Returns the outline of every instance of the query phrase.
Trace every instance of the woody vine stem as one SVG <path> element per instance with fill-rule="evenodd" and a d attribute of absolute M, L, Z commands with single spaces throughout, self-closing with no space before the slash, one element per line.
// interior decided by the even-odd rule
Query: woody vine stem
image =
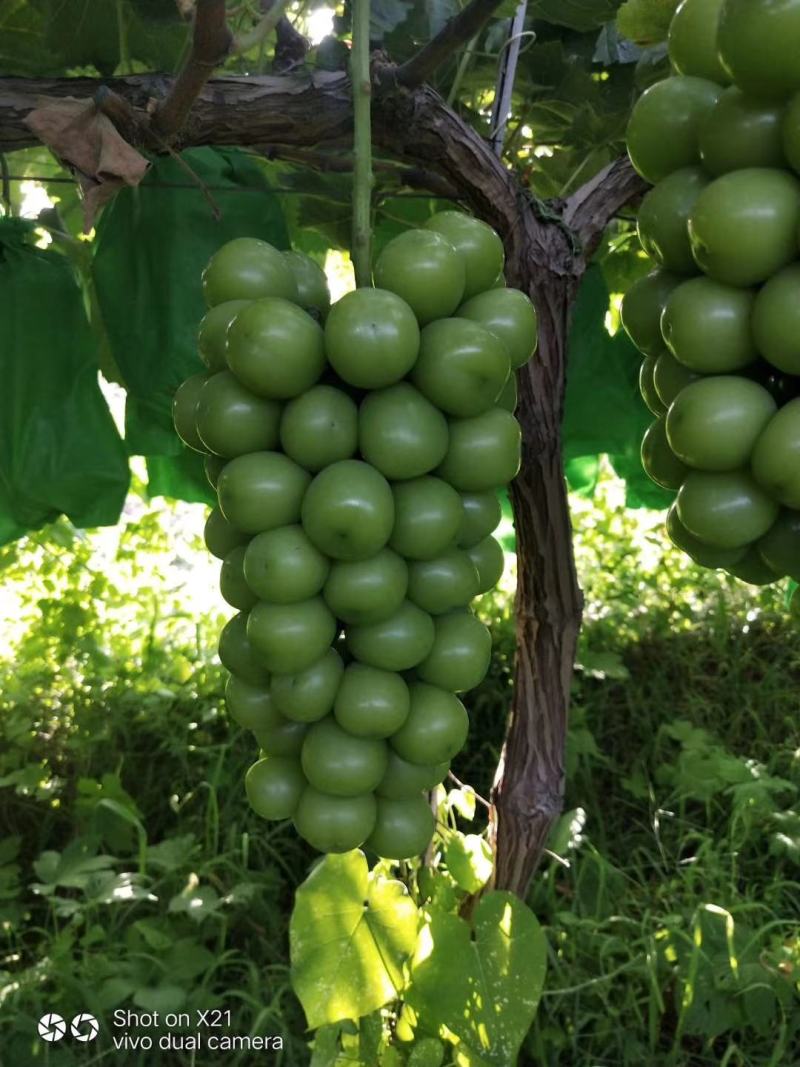
<path fill-rule="evenodd" d="M 371 133 L 371 100 L 372 90 L 370 72 L 370 0 L 353 0 L 352 17 L 352 46 L 350 60 L 350 70 L 353 100 L 354 146 L 352 249 L 352 255 L 357 286 L 361 287 L 371 285 L 371 204 L 373 183 Z"/>

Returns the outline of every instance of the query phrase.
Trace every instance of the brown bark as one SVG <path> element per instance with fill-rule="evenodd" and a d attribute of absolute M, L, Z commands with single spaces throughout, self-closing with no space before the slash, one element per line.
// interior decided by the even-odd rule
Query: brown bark
<path fill-rule="evenodd" d="M 349 82 L 345 73 L 321 72 L 312 76 L 217 77 L 206 83 L 196 97 L 192 111 L 172 145 L 177 149 L 208 144 L 254 146 L 265 144 L 282 144 L 306 147 L 340 142 L 349 144 L 352 118 Z M 43 79 L 0 78 L 0 151 L 7 152 L 37 144 L 36 140 L 24 124 L 24 118 L 36 105 L 37 98 L 44 96 L 93 98 L 99 83 L 94 78 L 41 78 Z M 165 75 L 150 74 L 107 79 L 102 83 L 134 106 L 144 132 L 150 120 L 149 109 L 167 96 L 173 82 Z"/>
<path fill-rule="evenodd" d="M 564 757 L 570 692 L 582 603 L 574 565 L 571 527 L 564 481 L 560 438 L 569 314 L 578 283 L 578 275 L 544 278 L 532 287 L 540 324 L 539 350 L 533 362 L 520 374 L 518 415 L 523 430 L 523 458 L 520 474 L 511 487 L 517 539 L 517 655 L 514 696 L 505 743 L 497 771 L 493 793 L 497 816 L 494 827 L 496 861 L 495 884 L 523 895 L 540 860 L 553 822 L 561 813 L 564 788 Z"/>
<path fill-rule="evenodd" d="M 540 206 L 491 152 L 485 142 L 426 86 L 410 91 L 395 86 L 391 70 L 379 59 L 375 62 L 374 139 L 380 150 L 438 175 L 479 216 L 499 230 L 506 246 L 508 282 L 529 292 L 538 311 L 540 330 L 539 353 L 520 376 L 519 416 L 523 430 L 523 463 L 512 490 L 518 541 L 518 651 L 513 708 L 493 794 L 497 886 L 524 895 L 562 805 L 567 717 L 581 602 L 574 564 L 568 506 L 562 466 L 560 429 L 564 397 L 569 316 L 580 279 L 608 221 L 643 188 L 627 162 L 617 162 L 560 205 Z M 350 142 L 352 121 L 350 89 L 346 74 L 323 73 L 300 77 L 218 78 L 203 86 L 175 147 L 205 144 L 256 146 L 276 145 L 319 149 Z M 0 79 L 0 153 L 34 143 L 24 120 L 39 95 L 93 96 L 98 84 L 90 79 Z M 141 129 L 146 129 L 148 100 L 164 96 L 169 85 L 160 75 L 112 79 L 107 85 L 139 111 Z"/>
<path fill-rule="evenodd" d="M 232 36 L 227 26 L 225 0 L 196 0 L 191 50 L 186 62 L 172 84 L 166 97 L 153 113 L 152 126 L 163 140 L 170 141 L 183 127 L 199 92 L 211 76 L 215 68 L 223 61 L 231 46 Z"/>

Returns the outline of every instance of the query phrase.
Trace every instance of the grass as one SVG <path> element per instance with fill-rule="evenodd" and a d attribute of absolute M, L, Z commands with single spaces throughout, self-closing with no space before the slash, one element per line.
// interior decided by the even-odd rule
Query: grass
<path fill-rule="evenodd" d="M 552 955 L 548 989 L 528 1044 L 532 1063 L 612 1065 L 790 1064 L 799 1063 L 797 969 L 800 956 L 797 816 L 793 812 L 799 782 L 793 670 L 787 670 L 785 636 L 777 624 L 707 643 L 692 636 L 647 635 L 622 657 L 630 676 L 624 682 L 584 682 L 577 693 L 576 719 L 584 732 L 581 755 L 575 755 L 559 849 L 570 867 L 552 861 L 534 887 L 530 903 L 550 928 Z"/>
<path fill-rule="evenodd" d="M 0 1005 L 4 1062 L 25 1067 L 101 1063 L 198 1067 L 212 1061 L 187 1051 L 110 1051 L 109 1043 L 46 1045 L 34 1036 L 43 1011 L 93 1011 L 108 1035 L 118 1006 L 136 1011 L 231 1010 L 233 1033 L 283 1034 L 285 1047 L 268 1061 L 292 1066 L 310 1063 L 304 1021 L 289 987 L 286 925 L 294 890 L 314 858 L 286 826 L 266 826 L 248 811 L 240 781 L 254 754 L 249 736 L 231 728 L 224 713 L 212 639 L 220 621 L 204 570 L 192 570 L 198 548 L 176 524 L 178 512 L 138 510 L 102 549 L 59 528 L 0 554 L 9 602 L 0 717 Z M 539 1067 L 698 1067 L 708 1064 L 748 1067 L 800 1064 L 798 999 L 800 826 L 797 709 L 800 638 L 788 621 L 783 590 L 755 591 L 691 567 L 666 547 L 647 517 L 624 512 L 614 485 L 595 503 L 576 501 L 577 553 L 588 599 L 569 741 L 567 806 L 529 900 L 549 934 L 550 967 L 546 993 L 519 1063 Z M 470 700 L 474 731 L 455 772 L 485 793 L 491 783 L 508 704 L 513 627 L 507 594 L 485 600 L 497 642 L 492 673 Z M 230 1053 L 225 1064 L 250 1064 L 249 1055 Z"/>

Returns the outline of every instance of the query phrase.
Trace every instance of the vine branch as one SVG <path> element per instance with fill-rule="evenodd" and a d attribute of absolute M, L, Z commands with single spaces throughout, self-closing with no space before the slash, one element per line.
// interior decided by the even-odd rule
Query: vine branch
<path fill-rule="evenodd" d="M 626 206 L 640 198 L 649 187 L 633 168 L 626 155 L 610 164 L 576 191 L 567 201 L 563 213 L 563 221 L 575 234 L 580 242 L 584 258 L 590 258 L 597 247 L 607 224 Z"/>
<path fill-rule="evenodd" d="M 191 50 L 186 62 L 173 83 L 167 96 L 154 112 L 152 119 L 153 130 L 166 140 L 172 139 L 182 128 L 198 96 L 215 69 L 231 50 L 232 36 L 226 22 L 225 0 L 197 0 Z"/>
<path fill-rule="evenodd" d="M 350 61 L 350 71 L 353 102 L 354 144 L 352 239 L 351 254 L 355 271 L 356 282 L 359 287 L 371 285 L 371 216 L 373 177 L 372 156 L 370 54 L 369 49 L 370 17 L 370 0 L 353 0 L 352 29 L 352 47 Z"/>
<path fill-rule="evenodd" d="M 493 15 L 504 0 L 470 0 L 466 7 L 447 22 L 440 32 L 411 58 L 396 69 L 395 78 L 397 82 L 407 88 L 412 88 L 428 81 L 439 66 L 452 57 L 455 52 L 474 38 Z"/>

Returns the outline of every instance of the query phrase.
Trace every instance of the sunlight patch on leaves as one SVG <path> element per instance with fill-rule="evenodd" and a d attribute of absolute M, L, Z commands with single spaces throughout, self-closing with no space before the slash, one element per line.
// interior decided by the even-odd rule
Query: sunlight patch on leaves
<path fill-rule="evenodd" d="M 406 998 L 426 1030 L 445 1029 L 457 1038 L 463 1062 L 492 1064 L 501 1067 L 514 1062 L 536 1011 L 546 974 L 546 939 L 534 914 L 515 895 L 493 891 L 482 898 L 476 910 L 473 926 L 458 916 L 431 909 L 429 921 L 420 936 L 411 969 L 411 981 Z"/>
<path fill-rule="evenodd" d="M 347 1019 L 357 1019 L 376 1010 L 398 995 L 405 985 L 403 965 L 413 951 L 418 927 L 418 912 L 402 883 L 368 871 L 366 858 L 359 849 L 345 854 L 326 856 L 298 889 L 290 926 L 290 945 L 293 987 L 303 1006 L 310 1028 Z"/>
<path fill-rule="evenodd" d="M 486 841 L 478 835 L 469 835 L 455 834 L 448 841 L 445 851 L 445 857 L 448 870 L 459 887 L 470 893 L 476 893 L 487 884 L 492 874 L 493 866 L 491 849 Z"/>

